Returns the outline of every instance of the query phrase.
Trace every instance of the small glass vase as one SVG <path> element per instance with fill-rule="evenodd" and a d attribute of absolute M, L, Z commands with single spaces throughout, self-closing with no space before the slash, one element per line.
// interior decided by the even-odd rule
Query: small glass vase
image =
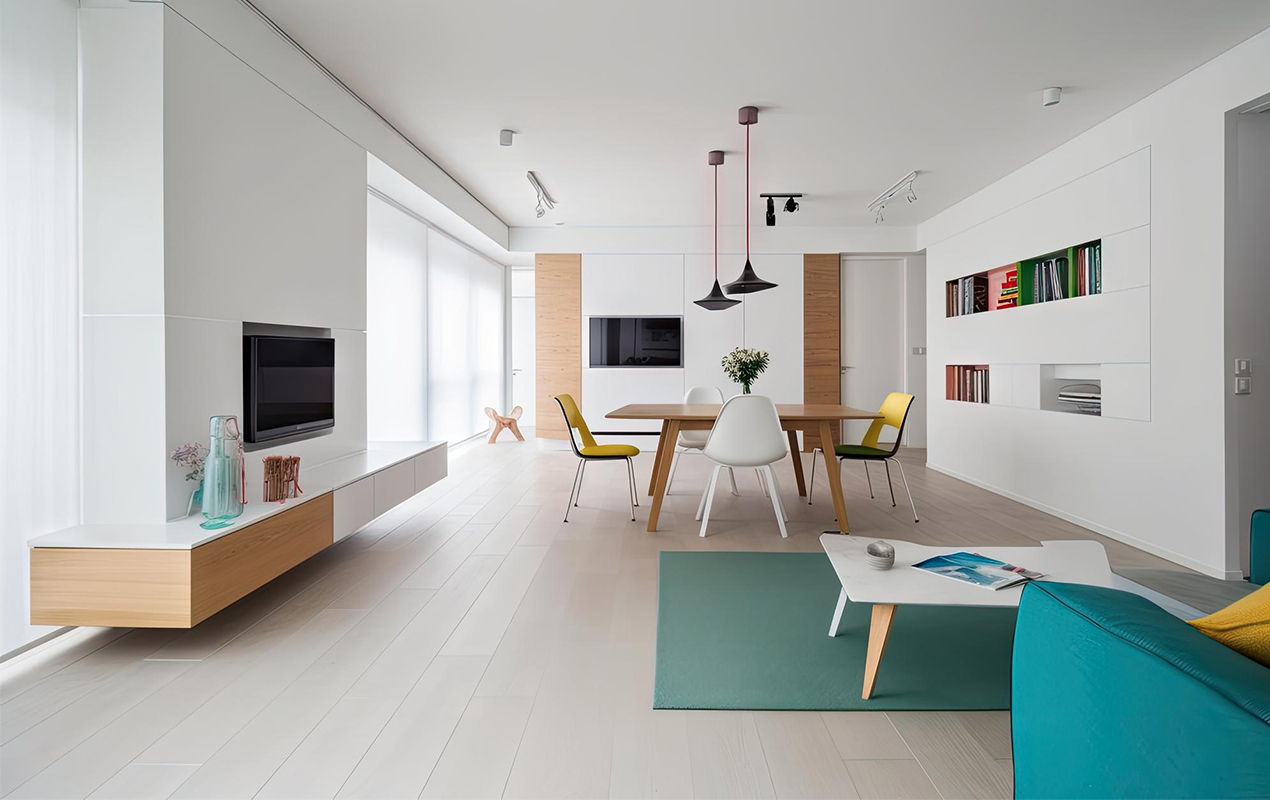
<path fill-rule="evenodd" d="M 241 434 L 236 416 L 216 416 L 209 419 L 209 451 L 205 461 L 202 506 L 203 516 L 207 519 L 199 526 L 209 530 L 223 528 L 233 524 L 234 520 L 243 513 L 245 498 L 245 470 Z"/>
<path fill-rule="evenodd" d="M 203 483 L 201 479 L 195 488 L 192 492 L 187 507 L 187 517 L 192 515 L 194 507 L 198 505 L 201 511 L 203 488 Z"/>

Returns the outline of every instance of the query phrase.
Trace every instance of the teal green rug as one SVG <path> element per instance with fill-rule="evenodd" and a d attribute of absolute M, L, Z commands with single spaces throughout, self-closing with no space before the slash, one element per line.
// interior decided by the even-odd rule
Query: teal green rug
<path fill-rule="evenodd" d="M 1011 651 L 1016 610 L 902 606 L 897 611 L 872 700 L 860 698 L 871 609 L 869 605 L 848 603 L 836 638 L 826 635 L 841 585 L 824 553 L 678 552 L 661 551 L 654 708 L 777 710 L 981 710 L 1009 708 Z"/>

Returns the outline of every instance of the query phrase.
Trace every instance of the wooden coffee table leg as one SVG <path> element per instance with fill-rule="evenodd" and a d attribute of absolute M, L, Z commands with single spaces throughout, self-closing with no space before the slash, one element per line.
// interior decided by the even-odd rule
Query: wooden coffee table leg
<path fill-rule="evenodd" d="M 663 450 L 667 445 L 667 433 L 669 425 L 669 420 L 663 420 L 661 430 L 654 455 L 653 463 L 648 491 L 648 495 L 652 496 L 655 490 L 659 466 Z M 675 444 L 671 443 L 669 446 L 673 449 Z"/>
<path fill-rule="evenodd" d="M 862 695 L 862 699 L 870 699 L 875 687 L 880 662 L 883 656 L 896 610 L 896 605 L 874 604 L 872 608 L 871 622 L 867 650 Z"/>
<path fill-rule="evenodd" d="M 800 453 L 798 445 L 798 438 L 797 431 L 789 430 L 788 437 L 791 457 L 799 495 L 805 497 L 807 493 Z"/>
<path fill-rule="evenodd" d="M 667 480 L 674 452 L 674 444 L 677 440 L 681 423 L 677 420 L 670 420 L 666 431 L 663 436 L 664 446 L 660 447 L 657 454 L 657 476 L 652 497 L 647 530 L 651 532 L 657 531 L 657 524 L 660 511 L 667 488 Z"/>
<path fill-rule="evenodd" d="M 849 533 L 849 527 L 846 508 L 842 490 L 840 471 L 840 463 L 831 450 L 826 452 L 825 457 L 826 475 L 838 522 L 839 530 L 845 533 Z M 821 442 L 833 442 L 831 424 L 827 421 L 822 421 L 820 425 Z"/>

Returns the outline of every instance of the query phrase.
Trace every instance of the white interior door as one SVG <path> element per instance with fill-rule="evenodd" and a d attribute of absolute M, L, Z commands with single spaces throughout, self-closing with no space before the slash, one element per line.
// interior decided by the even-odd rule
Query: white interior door
<path fill-rule="evenodd" d="M 845 257 L 842 270 L 842 396 L 844 405 L 871 410 L 878 409 L 889 392 L 904 390 L 904 284 L 905 258 L 867 258 Z M 859 443 L 870 423 L 862 421 L 850 421 L 845 424 L 843 442 Z"/>
<path fill-rule="evenodd" d="M 512 373 L 512 403 L 523 408 L 522 420 L 531 421 L 535 419 L 535 297 L 512 297 L 512 344 L 511 351 Z"/>

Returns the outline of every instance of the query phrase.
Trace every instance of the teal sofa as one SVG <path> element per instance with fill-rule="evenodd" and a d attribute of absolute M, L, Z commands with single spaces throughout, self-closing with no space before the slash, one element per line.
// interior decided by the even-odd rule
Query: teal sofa
<path fill-rule="evenodd" d="M 1012 720 L 1016 798 L 1270 798 L 1270 669 L 1214 641 L 1140 596 L 1101 587 L 1039 582 L 1024 587 L 1014 642 L 1012 674 Z"/>

